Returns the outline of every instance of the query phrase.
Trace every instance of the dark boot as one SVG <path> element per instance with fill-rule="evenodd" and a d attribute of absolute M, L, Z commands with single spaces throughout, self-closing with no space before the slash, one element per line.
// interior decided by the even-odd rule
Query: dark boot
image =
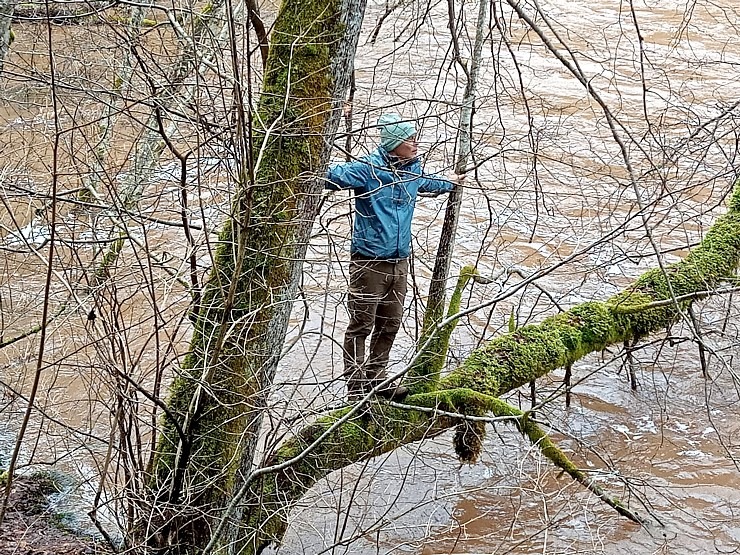
<path fill-rule="evenodd" d="M 376 391 L 376 396 L 392 401 L 401 401 L 408 395 L 409 391 L 407 388 L 402 385 L 398 385 L 391 383 Z"/>
<path fill-rule="evenodd" d="M 347 391 L 347 399 L 349 403 L 355 403 L 361 401 L 366 395 L 369 390 L 367 389 L 366 380 L 362 379 L 353 378 L 352 379 L 348 379 L 346 383 Z"/>

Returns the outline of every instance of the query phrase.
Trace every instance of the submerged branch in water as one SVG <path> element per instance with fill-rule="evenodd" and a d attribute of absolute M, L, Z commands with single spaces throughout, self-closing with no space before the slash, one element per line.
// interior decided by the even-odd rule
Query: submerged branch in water
<path fill-rule="evenodd" d="M 4 348 L 39 332 L 44 328 L 44 324 L 39 324 L 30 328 L 26 331 L 10 339 L 0 339 L 0 349 Z M 67 310 L 67 303 L 63 303 L 47 320 L 46 323 L 47 326 Z"/>

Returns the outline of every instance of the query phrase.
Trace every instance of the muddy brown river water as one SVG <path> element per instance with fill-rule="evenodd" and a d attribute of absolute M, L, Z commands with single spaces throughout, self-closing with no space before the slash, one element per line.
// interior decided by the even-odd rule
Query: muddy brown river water
<path fill-rule="evenodd" d="M 508 7 L 495 2 L 495 25 L 485 45 L 473 130 L 473 171 L 468 175 L 452 273 L 471 262 L 494 281 L 468 290 L 465 303 L 480 308 L 461 319 L 451 344 L 451 367 L 480 344 L 506 331 L 511 312 L 520 326 L 589 299 L 606 299 L 658 262 L 674 263 L 694 246 L 721 212 L 737 166 L 740 7 L 729 1 L 574 1 L 566 3 L 534 2 L 522 4 L 570 71 Z M 638 390 L 631 390 L 624 351 L 618 346 L 575 364 L 572 404 L 567 408 L 560 388 L 562 369 L 538 381 L 539 417 L 561 447 L 609 493 L 642 515 L 649 523 L 638 528 L 562 475 L 513 429 L 502 424 L 490 427 L 481 461 L 461 467 L 448 434 L 348 468 L 315 486 L 294 511 L 280 554 L 649 554 L 735 553 L 740 549 L 740 385 L 733 361 L 740 355 L 736 297 L 725 293 L 695 307 L 708 354 L 708 377 L 704 379 L 692 328 L 684 322 L 639 344 L 633 354 Z M 192 247 L 181 230 L 161 222 L 178 220 L 181 207 L 177 165 L 166 159 L 142 199 L 142 214 L 127 223 L 132 238 L 116 270 L 116 284 L 95 289 L 90 270 L 97 255 L 90 246 L 115 219 L 103 209 L 59 208 L 61 246 L 55 251 L 50 300 L 51 312 L 71 303 L 50 325 L 42 366 L 41 391 L 21 452 L 21 468 L 53 464 L 84 479 L 55 500 L 77 525 L 88 528 L 84 514 L 99 490 L 112 425 L 121 406 L 140 443 L 128 448 L 145 459 L 152 406 L 115 378 L 121 370 L 149 388 L 166 379 L 187 348 L 186 293 L 192 251 L 201 275 L 210 264 L 206 230 L 216 231 L 230 200 L 224 153 L 205 148 L 188 186 L 189 214 L 195 227 Z M 43 32 L 19 25 L 6 81 L 2 84 L 0 284 L 3 341 L 39 323 L 50 232 L 44 216 L 55 121 L 63 128 L 59 159 L 65 164 L 58 185 L 71 196 L 93 166 L 92 151 L 107 101 L 96 100 L 88 84 L 116 66 L 116 49 L 97 49 L 101 64 L 86 63 L 96 34 L 83 26 L 58 28 L 60 79 L 86 93 L 62 95 L 56 114 L 44 88 L 31 78 L 45 67 Z M 444 172 L 451 166 L 464 73 L 451 59 L 446 3 L 407 3 L 385 19 L 374 44 L 368 40 L 386 5 L 376 0 L 369 5 L 356 62 L 355 127 L 370 127 L 383 110 L 419 119 L 421 144 L 430 170 Z M 288 338 L 291 348 L 280 367 L 265 434 L 269 438 L 284 431 L 286 416 L 297 426 L 342 398 L 340 339 L 347 321 L 344 306 L 349 229 L 348 198 L 340 193 L 327 198 L 305 264 L 302 302 L 295 307 Z M 444 199 L 420 199 L 414 224 L 414 272 L 404 328 L 393 350 L 391 371 L 399 371 L 412 355 L 444 208 Z M 37 364 L 39 334 L 0 349 L 0 463 L 6 465 Z M 134 89 L 119 108 L 129 118 L 118 125 L 101 192 L 124 174 L 143 115 Z M 99 515 L 110 531 L 125 504 L 116 498 L 131 460 L 109 467 Z M 464 14 L 461 58 L 467 59 L 478 4 L 457 4 Z M 374 147 L 373 129 L 355 133 L 352 152 L 361 153 Z M 613 126 L 599 104 L 572 73 L 580 72 L 609 110 Z M 508 401 L 529 408 L 529 390 L 512 393 Z M 96 318 L 89 315 L 95 293 L 103 301 Z M 523 289 L 518 284 L 536 271 L 540 277 Z M 170 45 L 164 39 L 159 54 L 165 59 Z M 631 184 L 625 155 L 639 186 Z"/>

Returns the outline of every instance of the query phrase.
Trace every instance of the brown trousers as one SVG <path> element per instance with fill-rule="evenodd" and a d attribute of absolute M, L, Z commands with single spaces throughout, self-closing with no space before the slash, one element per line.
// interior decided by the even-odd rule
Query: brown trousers
<path fill-rule="evenodd" d="M 350 265 L 350 282 L 348 308 L 350 321 L 344 337 L 344 375 L 349 393 L 361 393 L 384 379 L 390 351 L 402 321 L 404 299 L 407 291 L 408 260 L 387 261 L 377 260 L 365 260 L 353 256 Z M 366 340 L 370 336 L 369 356 L 365 360 Z"/>

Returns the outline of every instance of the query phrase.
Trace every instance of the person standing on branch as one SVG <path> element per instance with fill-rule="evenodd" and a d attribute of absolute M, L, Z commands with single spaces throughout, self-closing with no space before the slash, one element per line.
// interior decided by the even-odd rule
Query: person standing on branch
<path fill-rule="evenodd" d="M 344 337 L 344 375 L 350 402 L 357 401 L 385 380 L 390 351 L 402 321 L 404 299 L 407 291 L 408 262 L 411 240 L 411 224 L 417 193 L 439 194 L 449 192 L 464 180 L 464 175 L 456 175 L 449 179 L 424 173 L 417 155 L 417 133 L 414 123 L 402 120 L 397 114 L 384 114 L 379 119 L 380 147 L 370 154 L 355 161 L 332 165 L 328 171 L 326 188 L 330 190 L 353 189 L 355 200 L 355 214 L 351 245 L 349 296 L 348 300 L 349 324 Z M 389 384 L 375 392 L 382 398 L 401 400 L 409 391 L 402 385 Z M 366 339 L 370 337 L 369 353 L 366 358 Z"/>

